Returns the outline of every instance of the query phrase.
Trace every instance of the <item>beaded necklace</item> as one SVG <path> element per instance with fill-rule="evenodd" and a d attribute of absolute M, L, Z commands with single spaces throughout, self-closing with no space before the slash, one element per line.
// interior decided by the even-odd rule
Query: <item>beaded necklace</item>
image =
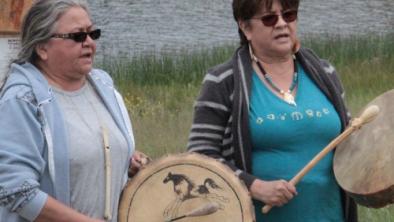
<path fill-rule="evenodd" d="M 291 105 L 297 106 L 296 105 L 295 99 L 292 93 L 298 83 L 298 76 L 295 58 L 293 58 L 294 60 L 294 70 L 293 79 L 290 88 L 286 91 L 281 89 L 277 86 L 274 83 L 271 78 L 266 72 L 262 66 L 259 60 L 253 53 L 250 45 L 249 44 L 249 49 L 251 57 L 253 60 L 257 65 L 267 83 L 277 92 L 282 96 L 284 101 Z"/>

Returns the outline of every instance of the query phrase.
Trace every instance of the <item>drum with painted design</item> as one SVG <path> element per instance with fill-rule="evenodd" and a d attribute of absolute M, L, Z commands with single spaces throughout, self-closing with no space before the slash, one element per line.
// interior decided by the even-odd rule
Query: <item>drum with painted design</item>
<path fill-rule="evenodd" d="M 173 156 L 164 157 L 149 164 L 136 175 L 133 179 L 129 181 L 123 192 L 119 209 L 119 222 L 169 222 L 173 221 L 202 222 L 224 221 L 229 222 L 254 222 L 254 210 L 250 196 L 246 188 L 236 175 L 226 166 L 217 160 L 197 154 L 178 154 Z"/>

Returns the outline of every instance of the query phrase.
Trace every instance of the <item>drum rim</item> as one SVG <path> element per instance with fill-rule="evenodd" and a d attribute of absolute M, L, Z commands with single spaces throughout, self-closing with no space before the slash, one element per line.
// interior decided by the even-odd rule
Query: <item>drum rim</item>
<path fill-rule="evenodd" d="M 239 200 L 242 213 L 243 222 L 250 222 L 255 221 L 254 209 L 251 197 L 245 185 L 235 174 L 229 167 L 218 160 L 198 153 L 183 153 L 177 154 L 167 155 L 153 161 L 142 169 L 150 169 L 145 171 L 141 170 L 137 175 L 127 182 L 119 202 L 119 207 L 118 218 L 119 222 L 127 222 L 129 216 L 131 203 L 133 198 L 142 184 L 153 175 L 167 168 L 186 163 L 192 165 L 203 168 L 215 174 L 223 179 L 233 191 Z M 209 169 L 213 166 L 217 168 L 218 172 Z M 225 176 L 219 174 L 223 172 Z"/>
<path fill-rule="evenodd" d="M 345 173 L 347 171 L 339 172 L 343 169 L 344 165 L 343 161 L 346 157 L 340 156 L 344 152 L 348 155 L 349 151 L 346 147 L 348 143 L 352 142 L 362 132 L 363 128 L 369 128 L 370 126 L 366 124 L 360 131 L 356 132 L 350 137 L 345 141 L 338 146 L 334 154 L 333 161 L 333 171 L 338 184 L 341 188 L 359 204 L 368 207 L 380 208 L 389 204 L 394 203 L 394 197 L 389 194 L 394 195 L 394 184 L 389 184 L 385 185 L 374 191 L 364 190 L 361 189 L 356 192 L 352 187 L 357 182 L 351 183 L 345 183 L 342 178 L 346 178 Z M 392 97 L 394 97 L 394 89 L 385 92 L 379 95 L 372 100 L 365 106 L 361 109 L 360 113 L 368 107 L 372 105 L 383 104 Z M 393 115 L 393 114 L 386 110 L 381 111 L 377 118 L 383 118 L 384 114 L 388 114 Z M 351 168 L 354 169 L 355 167 Z"/>

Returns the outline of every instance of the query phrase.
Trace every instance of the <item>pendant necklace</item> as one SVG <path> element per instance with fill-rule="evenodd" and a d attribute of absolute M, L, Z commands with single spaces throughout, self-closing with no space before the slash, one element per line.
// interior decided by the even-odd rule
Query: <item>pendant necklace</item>
<path fill-rule="evenodd" d="M 292 83 L 289 89 L 285 91 L 276 86 L 269 75 L 266 72 L 258 59 L 253 53 L 250 44 L 249 46 L 249 50 L 252 58 L 256 63 L 264 78 L 269 85 L 277 92 L 282 96 L 284 101 L 291 105 L 296 106 L 295 98 L 294 97 L 292 93 L 296 86 L 297 86 L 298 80 L 298 76 L 295 58 L 294 59 L 294 71 Z"/>

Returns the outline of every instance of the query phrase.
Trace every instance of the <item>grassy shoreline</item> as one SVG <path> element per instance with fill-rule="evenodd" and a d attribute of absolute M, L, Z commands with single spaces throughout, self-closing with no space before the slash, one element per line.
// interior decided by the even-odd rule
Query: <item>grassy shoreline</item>
<path fill-rule="evenodd" d="M 124 96 L 132 119 L 136 140 L 136 147 L 154 158 L 173 153 L 184 152 L 192 118 L 193 103 L 198 93 L 202 79 L 207 69 L 228 60 L 236 49 L 236 45 L 228 45 L 206 50 L 200 50 L 193 53 L 182 53 L 175 55 L 149 55 L 120 60 L 108 60 L 99 66 L 112 74 L 118 88 Z M 374 36 L 362 37 L 352 36 L 345 38 L 337 36 L 326 36 L 321 38 L 311 37 L 302 39 L 303 46 L 311 48 L 322 58 L 329 60 L 336 68 L 344 85 L 348 107 L 354 115 L 371 100 L 384 92 L 394 88 L 394 33 L 383 36 Z M 394 222 L 394 205 L 380 209 L 370 209 L 359 206 L 360 221 Z"/>
<path fill-rule="evenodd" d="M 345 38 L 338 36 L 323 36 L 319 38 L 315 36 L 307 37 L 303 37 L 302 42 L 303 46 L 313 49 L 317 55 L 331 62 L 336 68 L 339 73 L 348 94 L 347 99 L 349 106 L 352 111 L 357 111 L 368 101 L 387 90 L 393 88 L 393 78 L 391 78 L 394 68 L 394 33 L 381 36 L 350 36 Z M 207 69 L 230 59 L 237 45 L 225 45 L 208 49 L 197 50 L 192 53 L 188 52 L 178 53 L 173 55 L 165 54 L 151 54 L 120 59 L 107 59 L 98 66 L 111 73 L 114 78 L 117 86 L 121 92 L 126 92 L 131 90 L 130 84 L 136 87 L 151 87 L 177 85 L 188 85 L 199 86 L 200 83 Z"/>

